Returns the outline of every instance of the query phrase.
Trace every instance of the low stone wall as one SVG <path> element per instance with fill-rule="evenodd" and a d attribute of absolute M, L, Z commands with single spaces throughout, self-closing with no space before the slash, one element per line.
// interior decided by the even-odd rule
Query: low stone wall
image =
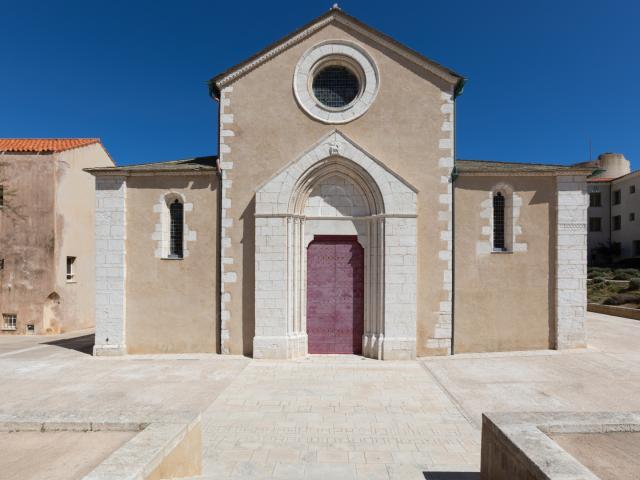
<path fill-rule="evenodd" d="M 593 303 L 589 303 L 587 306 L 587 310 L 591 312 L 617 316 L 636 320 L 640 320 L 640 309 L 625 307 L 616 306 L 604 305 Z"/>
<path fill-rule="evenodd" d="M 85 480 L 111 480 L 116 479 L 157 480 L 197 476 L 201 474 L 202 466 L 202 435 L 199 415 L 190 422 L 171 421 L 146 423 L 128 419 L 104 420 L 78 419 L 70 420 L 66 418 L 44 420 L 40 419 L 22 419 L 0 415 L 0 431 L 10 432 L 111 431 L 129 431 L 140 432 L 118 449 L 82 479 Z"/>
<path fill-rule="evenodd" d="M 481 453 L 481 480 L 531 480 L 544 478 L 522 451 L 520 451 L 498 427 L 485 416 L 483 414 Z"/>
<path fill-rule="evenodd" d="M 138 479 L 153 480 L 197 476 L 201 474 L 202 458 L 202 442 L 200 420 L 199 416 L 189 424 L 177 423 L 151 423 L 146 428 L 116 451 L 90 473 L 83 478 L 83 480 Z"/>
<path fill-rule="evenodd" d="M 569 479 L 598 480 L 598 477 L 562 448 L 546 434 L 557 433 L 587 433 L 636 432 L 640 431 L 640 413 L 551 413 L 501 413 L 483 414 L 481 457 L 481 480 L 564 480 Z"/>

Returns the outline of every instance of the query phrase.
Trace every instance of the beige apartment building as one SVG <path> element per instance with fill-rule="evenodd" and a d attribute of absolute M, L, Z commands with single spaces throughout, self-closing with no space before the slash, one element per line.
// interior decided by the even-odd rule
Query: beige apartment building
<path fill-rule="evenodd" d="M 594 175 L 588 181 L 588 189 L 590 197 L 589 210 L 589 231 L 588 238 L 589 260 L 596 263 L 612 258 L 616 260 L 640 256 L 640 218 L 635 217 L 640 214 L 640 190 L 636 194 L 636 189 L 640 189 L 640 170 L 631 172 L 630 163 L 622 154 L 612 153 L 606 153 L 599 156 L 597 160 L 580 165 L 589 166 L 597 169 Z"/>
<path fill-rule="evenodd" d="M 210 95 L 219 105 L 218 156 L 142 165 L 90 168 L 96 179 L 96 354 L 207 352 L 251 355 L 256 358 L 293 358 L 309 354 L 344 353 L 388 360 L 455 353 L 580 347 L 584 345 L 587 245 L 587 179 L 594 167 L 455 160 L 455 105 L 465 78 L 334 7 L 326 13 L 210 80 Z"/>
<path fill-rule="evenodd" d="M 75 138 L 69 139 L 0 139 L 0 314 L 0 334 L 44 334 L 65 332 L 94 326 L 95 296 L 95 246 L 94 235 L 95 213 L 94 209 L 95 183 L 90 175 L 82 169 L 92 166 L 113 166 L 113 162 L 98 139 Z"/>

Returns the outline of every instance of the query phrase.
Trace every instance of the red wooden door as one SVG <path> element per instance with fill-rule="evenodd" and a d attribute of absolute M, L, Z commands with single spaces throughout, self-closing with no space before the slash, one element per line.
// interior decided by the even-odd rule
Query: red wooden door
<path fill-rule="evenodd" d="M 343 354 L 361 354 L 364 323 L 364 250 L 353 236 L 316 236 L 309 246 L 307 253 L 307 317 L 308 351 L 312 354 L 338 353 Z"/>

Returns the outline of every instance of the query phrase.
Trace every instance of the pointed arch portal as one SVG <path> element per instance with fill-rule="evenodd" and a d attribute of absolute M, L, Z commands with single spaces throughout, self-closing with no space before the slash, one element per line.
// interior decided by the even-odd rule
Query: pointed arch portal
<path fill-rule="evenodd" d="M 255 319 L 254 358 L 290 358 L 306 355 L 309 351 L 308 314 L 315 315 L 314 308 L 308 309 L 307 300 L 308 286 L 312 281 L 313 292 L 321 291 L 322 285 L 318 286 L 318 265 L 314 264 L 309 278 L 308 247 L 314 240 L 333 238 L 335 245 L 346 245 L 352 238 L 362 249 L 364 272 L 354 267 L 346 278 L 353 295 L 349 298 L 356 303 L 361 286 L 364 298 L 361 315 L 357 306 L 349 310 L 354 316 L 352 334 L 361 336 L 361 348 L 354 347 L 353 352 L 380 359 L 405 359 L 415 357 L 416 327 L 416 190 L 406 182 L 339 132 L 335 130 L 295 161 L 289 164 L 256 192 Z M 360 262 L 358 247 L 334 247 L 335 252 L 352 252 L 346 262 Z M 329 329 L 348 324 L 352 320 L 335 317 L 325 325 Z M 320 331 L 318 317 L 311 320 L 312 331 Z M 326 337 L 339 338 L 325 329 Z M 363 317 L 361 331 L 356 316 Z M 336 310 L 344 317 L 345 308 Z"/>

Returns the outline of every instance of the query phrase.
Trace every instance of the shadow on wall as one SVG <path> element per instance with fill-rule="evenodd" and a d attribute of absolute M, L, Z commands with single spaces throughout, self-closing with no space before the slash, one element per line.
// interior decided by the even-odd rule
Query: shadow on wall
<path fill-rule="evenodd" d="M 557 348 L 556 335 L 556 283 L 557 269 L 556 265 L 557 261 L 556 247 L 557 219 L 557 208 L 549 208 L 549 221 L 548 230 L 550 234 L 548 241 L 549 256 L 548 257 L 548 270 L 549 274 L 548 285 L 548 345 L 550 349 Z"/>
<path fill-rule="evenodd" d="M 422 472 L 426 480 L 480 480 L 480 473 L 474 472 Z"/>
<path fill-rule="evenodd" d="M 252 356 L 253 350 L 253 339 L 255 332 L 255 196 L 254 196 L 240 217 L 243 223 L 242 227 L 243 237 L 241 241 L 243 253 L 242 263 L 243 267 L 242 278 L 242 303 L 243 301 L 242 309 L 243 313 L 242 318 L 243 355 L 248 356 Z"/>
<path fill-rule="evenodd" d="M 52 345 L 68 349 L 77 351 L 84 354 L 91 355 L 93 350 L 93 346 L 95 342 L 95 335 L 93 334 L 86 335 L 72 338 L 58 340 L 47 342 L 43 342 L 43 344 L 48 345 Z"/>
<path fill-rule="evenodd" d="M 193 190 L 202 189 L 206 189 L 215 190 L 216 183 L 208 176 L 196 177 L 196 179 L 190 178 L 183 178 L 179 176 L 155 177 L 151 181 L 149 176 L 135 177 L 128 178 L 128 183 L 132 188 L 149 189 L 159 189 L 172 190 L 189 189 Z"/>

